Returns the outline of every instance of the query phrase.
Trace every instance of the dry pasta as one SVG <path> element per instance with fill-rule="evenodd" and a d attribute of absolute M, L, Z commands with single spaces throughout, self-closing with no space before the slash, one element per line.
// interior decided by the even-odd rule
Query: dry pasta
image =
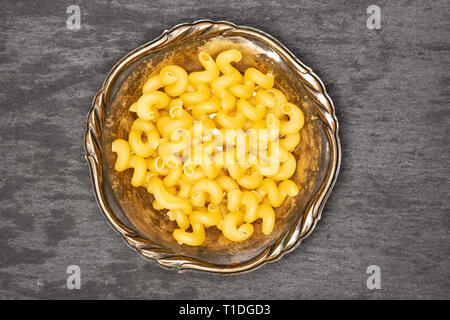
<path fill-rule="evenodd" d="M 299 192 L 299 187 L 290 179 L 296 171 L 297 163 L 292 152 L 300 142 L 300 131 L 306 122 L 301 108 L 289 102 L 283 92 L 275 87 L 274 77 L 253 67 L 247 68 L 243 74 L 233 65 L 243 59 L 241 54 L 236 48 L 219 53 L 215 59 L 205 52 L 200 52 L 198 58 L 204 70 L 188 73 L 183 67 L 175 65 L 164 66 L 157 74 L 149 77 L 143 84 L 141 97 L 128 108 L 137 116 L 128 132 L 128 140 L 116 138 L 110 149 L 118 155 L 114 167 L 117 172 L 133 169 L 131 184 L 135 187 L 145 187 L 155 200 L 151 204 L 153 208 L 166 214 L 178 226 L 173 232 L 174 239 L 181 245 L 200 246 L 207 240 L 207 228 L 216 227 L 229 241 L 245 241 L 255 233 L 255 222 L 261 221 L 261 231 L 265 236 L 272 232 L 276 223 L 275 208 L 279 207 L 287 197 L 295 197 Z"/>

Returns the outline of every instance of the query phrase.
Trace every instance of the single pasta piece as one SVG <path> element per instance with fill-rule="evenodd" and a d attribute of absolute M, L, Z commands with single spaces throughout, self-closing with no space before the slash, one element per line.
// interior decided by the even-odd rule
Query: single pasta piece
<path fill-rule="evenodd" d="M 229 73 L 239 74 L 240 78 L 242 80 L 242 76 L 240 72 L 231 65 L 232 62 L 238 62 L 242 59 L 242 55 L 239 50 L 234 49 L 230 49 L 222 52 L 217 56 L 216 61 L 218 67 L 220 71 L 224 74 L 231 74 Z"/>
<path fill-rule="evenodd" d="M 263 74 L 262 72 L 255 68 L 248 68 L 245 73 L 246 78 L 250 79 L 251 80 L 259 86 L 265 89 L 270 89 L 273 87 L 274 83 L 274 77 L 270 74 Z"/>
<path fill-rule="evenodd" d="M 300 140 L 300 133 L 298 132 L 294 132 L 296 133 L 289 134 L 284 137 L 285 138 L 280 139 L 280 146 L 289 151 L 291 151 L 299 144 Z"/>
<path fill-rule="evenodd" d="M 151 122 L 138 118 L 133 123 L 129 135 L 129 143 L 132 151 L 137 155 L 144 158 L 148 157 L 152 155 L 158 146 L 160 138 L 159 134 L 155 126 Z M 144 143 L 142 136 L 145 132 L 146 137 L 146 141 Z"/>
<path fill-rule="evenodd" d="M 116 153 L 117 153 L 117 157 L 115 165 L 115 170 L 119 172 L 123 171 L 129 168 L 130 151 L 130 147 L 127 141 L 126 141 L 122 139 L 116 139 L 112 144 L 112 151 Z"/>
<path fill-rule="evenodd" d="M 180 210 L 186 214 L 190 214 L 192 211 L 192 207 L 188 200 L 175 196 L 166 190 L 161 179 L 157 178 L 158 177 L 154 177 L 150 179 L 150 187 L 153 194 L 158 202 L 163 206 L 168 209 L 173 210 Z"/>
<path fill-rule="evenodd" d="M 234 211 L 238 210 L 241 203 L 241 201 L 242 191 L 239 189 L 232 189 L 234 190 L 230 190 L 227 194 L 227 209 L 230 211 Z"/>
<path fill-rule="evenodd" d="M 132 177 L 131 184 L 136 187 L 143 186 L 146 182 L 147 165 L 147 161 L 143 158 L 138 156 L 132 155 L 129 160 L 129 166 L 134 169 L 134 172 Z"/>
<path fill-rule="evenodd" d="M 270 205 L 265 204 L 261 204 L 258 209 L 258 218 L 262 218 L 262 230 L 263 234 L 267 235 L 270 234 L 273 230 L 275 223 L 275 213 L 273 209 Z"/>
<path fill-rule="evenodd" d="M 220 176 L 216 178 L 216 181 L 224 191 L 228 193 L 229 192 L 233 190 L 237 190 L 239 189 L 239 185 L 237 184 L 235 180 L 228 176 L 223 175 L 225 176 Z"/>
<path fill-rule="evenodd" d="M 189 81 L 192 83 L 209 83 L 213 81 L 219 77 L 220 73 L 216 63 L 207 52 L 199 52 L 199 61 L 202 65 L 206 71 L 193 72 L 189 74 Z"/>
<path fill-rule="evenodd" d="M 216 96 L 220 98 L 221 102 L 221 107 L 225 110 L 232 110 L 235 108 L 236 100 L 235 96 L 226 88 L 237 83 L 240 81 L 240 77 L 235 73 L 231 73 L 233 74 L 228 74 L 221 76 L 215 80 L 212 84 L 212 88 L 213 92 Z"/>
<path fill-rule="evenodd" d="M 206 194 L 208 194 L 210 202 L 216 205 L 220 204 L 223 199 L 223 191 L 218 183 L 212 179 L 208 178 L 203 178 L 196 182 L 193 186 L 191 190 L 191 201 L 194 206 L 203 206 L 206 200 Z"/>
<path fill-rule="evenodd" d="M 158 175 L 153 172 L 149 171 L 147 171 L 145 175 L 145 182 L 142 186 L 146 188 L 148 188 L 149 182 L 150 184 L 150 179 L 153 177 L 157 177 Z M 147 170 L 148 168 L 148 160 L 147 162 Z"/>
<path fill-rule="evenodd" d="M 158 75 L 157 75 L 150 77 L 144 84 L 142 90 L 142 94 L 144 95 L 150 92 L 155 91 L 159 89 L 164 85 L 161 81 Z"/>
<path fill-rule="evenodd" d="M 131 104 L 129 108 L 129 111 L 132 112 L 137 112 L 137 102 L 135 102 Z"/>
<path fill-rule="evenodd" d="M 287 99 L 283 92 L 275 88 L 269 88 L 271 89 L 266 89 L 266 93 L 267 92 L 273 96 L 275 101 L 275 107 L 278 107 L 287 102 Z"/>
<path fill-rule="evenodd" d="M 181 178 L 178 182 L 180 187 L 178 192 L 177 196 L 181 198 L 188 199 L 190 196 L 190 192 L 192 185 L 184 182 Z"/>
<path fill-rule="evenodd" d="M 155 121 L 159 118 L 159 114 L 158 110 L 166 107 L 169 103 L 169 97 L 165 93 L 158 91 L 152 91 L 145 95 L 141 96 L 136 103 L 136 110 L 137 114 L 140 118 L 144 120 Z"/>
<path fill-rule="evenodd" d="M 166 94 L 172 97 L 179 96 L 186 91 L 188 84 L 188 75 L 186 71 L 182 68 L 176 65 L 170 65 L 163 68 L 159 73 L 159 77 L 164 86 L 164 90 Z"/>
<path fill-rule="evenodd" d="M 186 183 L 194 184 L 201 179 L 205 177 L 205 175 L 203 171 L 200 167 L 195 167 L 188 163 L 183 164 L 183 175 L 181 179 Z"/>
<path fill-rule="evenodd" d="M 240 201 L 240 208 L 245 206 L 245 210 L 244 221 L 250 223 L 254 222 L 257 219 L 259 207 L 258 202 L 259 204 L 259 200 L 255 193 L 247 191 L 244 191 L 241 196 Z"/>
<path fill-rule="evenodd" d="M 235 163 L 230 163 L 227 161 L 226 161 L 224 166 L 227 170 L 227 171 L 231 178 L 235 180 L 236 180 L 240 185 L 239 180 L 244 174 L 247 169 Z M 246 181 L 250 184 L 252 182 L 248 182 L 249 178 L 247 177 L 248 178 L 244 179 L 244 184 Z"/>
<path fill-rule="evenodd" d="M 258 170 L 253 167 L 252 167 L 249 174 L 244 174 L 240 177 L 237 180 L 238 184 L 243 187 L 249 189 L 255 189 L 259 187 L 263 181 L 263 177 L 259 172 Z"/>
<path fill-rule="evenodd" d="M 173 236 L 175 239 L 180 245 L 185 244 L 192 246 L 198 246 L 203 244 L 205 240 L 206 237 L 204 227 L 202 224 L 196 223 L 191 223 L 192 228 L 193 232 L 188 232 L 182 229 L 175 229 L 173 233 Z"/>
<path fill-rule="evenodd" d="M 238 242 L 243 241 L 249 238 L 254 232 L 254 228 L 252 224 L 248 223 L 244 223 L 244 214 L 238 211 L 234 211 L 229 213 L 223 218 L 223 222 L 221 227 L 223 235 L 228 239 L 232 241 L 236 241 Z"/>
<path fill-rule="evenodd" d="M 181 139 L 181 141 L 175 142 L 166 140 L 162 141 L 158 147 L 158 154 L 165 162 L 167 165 L 167 160 L 175 155 L 180 156 L 183 151 L 185 152 L 189 147 L 188 144 L 189 140 L 188 142 L 186 139 Z"/>
<path fill-rule="evenodd" d="M 157 200 L 154 200 L 152 204 L 153 208 L 156 210 L 161 210 L 165 209 L 165 207 L 158 203 Z"/>
<path fill-rule="evenodd" d="M 293 104 L 289 103 L 285 103 L 280 107 L 282 112 L 289 117 L 289 121 L 282 121 L 280 128 L 280 133 L 285 135 L 295 133 L 299 131 L 299 130 L 303 128 L 305 119 L 302 111 L 298 107 Z"/>
<path fill-rule="evenodd" d="M 277 181 L 290 179 L 295 172 L 297 164 L 296 160 L 292 153 L 287 152 L 286 155 L 287 155 L 287 159 L 282 163 L 277 173 L 273 175 L 269 175 L 273 180 L 277 180 Z"/>
<path fill-rule="evenodd" d="M 214 179 L 217 177 L 223 167 L 223 165 L 216 164 L 209 156 L 206 152 L 205 152 L 202 157 L 202 162 L 201 160 L 200 166 L 202 169 L 207 178 Z"/>
<path fill-rule="evenodd" d="M 174 132 L 180 130 L 189 129 L 193 123 L 193 119 L 191 115 L 185 110 L 180 106 L 175 106 L 170 109 L 169 113 L 170 117 L 161 117 L 157 123 L 157 127 L 163 137 L 169 137 Z"/>
<path fill-rule="evenodd" d="M 266 176 L 276 175 L 280 169 L 280 162 L 282 157 L 285 153 L 282 151 L 287 152 L 283 149 L 281 149 L 278 143 L 270 143 L 268 147 L 268 151 L 270 154 L 266 159 L 262 159 L 256 164 L 253 167 L 257 169 L 260 174 Z"/>

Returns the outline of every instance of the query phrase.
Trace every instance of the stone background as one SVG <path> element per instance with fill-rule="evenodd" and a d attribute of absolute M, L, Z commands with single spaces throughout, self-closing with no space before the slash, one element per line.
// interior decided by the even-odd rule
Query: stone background
<path fill-rule="evenodd" d="M 0 298 L 73 298 L 106 299 L 126 298 L 169 299 L 179 298 L 296 299 L 336 298 L 341 299 L 412 299 L 450 298 L 449 232 L 450 148 L 450 67 L 450 3 L 444 0 L 408 1 L 259 1 L 255 0 L 203 1 L 134 1 L 132 5 L 121 1 L 7 1 L 0 2 L 0 97 L 1 105 L 0 128 Z M 140 258 L 109 226 L 96 204 L 82 145 L 86 118 L 93 98 L 113 64 L 132 49 L 158 36 L 163 30 L 183 22 L 190 22 L 204 18 L 229 21 L 258 28 L 275 36 L 322 78 L 337 108 L 343 153 L 340 177 L 314 233 L 296 250 L 279 261 L 245 275 L 225 277 L 195 272 L 178 273 L 165 270 Z M 80 265 L 82 275 L 81 290 L 68 290 L 66 286 L 66 267 L 72 264 Z M 81 8 L 81 29 L 74 31 L 66 29 L 66 8 L 73 3 Z M 381 6 L 382 30 L 370 30 L 366 27 L 367 7 L 372 4 Z M 377 265 L 381 267 L 382 289 L 370 291 L 366 286 L 368 265 Z"/>

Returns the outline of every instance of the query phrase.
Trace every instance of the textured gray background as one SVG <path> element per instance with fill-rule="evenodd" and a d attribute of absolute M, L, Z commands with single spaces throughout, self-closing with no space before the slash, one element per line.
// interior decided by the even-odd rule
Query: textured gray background
<path fill-rule="evenodd" d="M 1 1 L 0 86 L 1 115 L 0 122 L 0 298 L 137 298 L 160 299 L 185 298 L 266 298 L 303 299 L 328 298 L 450 298 L 449 248 L 450 132 L 450 40 L 450 3 L 446 1 L 304 1 L 262 2 L 254 0 L 224 1 L 140 1 L 130 4 L 120 1 Z M 152 262 L 146 262 L 133 252 L 109 226 L 96 204 L 82 145 L 86 118 L 93 97 L 113 64 L 129 51 L 159 35 L 165 28 L 202 18 L 230 21 L 259 28 L 278 38 L 323 79 L 337 109 L 343 153 L 341 174 L 316 230 L 298 249 L 281 260 L 249 274 L 227 277 L 191 272 L 179 274 L 162 269 Z M 82 290 L 67 290 L 66 285 L 66 267 L 72 264 L 80 265 L 82 273 Z M 82 30 L 72 31 L 66 28 L 66 7 L 75 3 L 81 7 Z M 369 291 L 366 286 L 366 268 L 373 264 L 380 266 L 382 274 L 382 290 Z M 366 26 L 366 9 L 372 3 L 382 8 L 382 30 L 369 30 Z"/>

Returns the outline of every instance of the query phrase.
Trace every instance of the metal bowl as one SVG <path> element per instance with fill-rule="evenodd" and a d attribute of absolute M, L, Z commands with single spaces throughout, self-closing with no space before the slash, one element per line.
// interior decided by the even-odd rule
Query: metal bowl
<path fill-rule="evenodd" d="M 144 256 L 155 260 L 161 266 L 177 270 L 193 269 L 224 274 L 242 273 L 257 269 L 266 263 L 275 261 L 294 249 L 311 233 L 320 217 L 325 202 L 336 180 L 340 164 L 340 146 L 338 136 L 338 125 L 333 104 L 319 78 L 287 49 L 270 35 L 251 27 L 240 27 L 228 22 L 217 22 L 201 20 L 190 24 L 181 24 L 164 33 L 156 39 L 136 49 L 121 59 L 112 69 L 94 100 L 87 121 L 87 130 L 84 141 L 86 157 L 89 162 L 96 195 L 100 208 L 115 230 L 119 232 L 128 244 Z M 300 186 L 300 194 L 295 198 L 288 199 L 276 210 L 277 218 L 274 230 L 268 237 L 262 234 L 260 226 L 256 222 L 254 235 L 249 239 L 239 243 L 227 241 L 216 228 L 208 228 L 205 245 L 198 247 L 181 246 L 172 238 L 172 232 L 176 226 L 166 215 L 153 209 L 151 204 L 154 199 L 144 188 L 135 188 L 130 185 L 131 174 L 130 170 L 120 173 L 114 171 L 115 156 L 111 151 L 111 143 L 117 138 L 125 138 L 134 116 L 127 108 L 140 96 L 144 78 L 159 72 L 163 66 L 172 63 L 183 66 L 188 72 L 202 69 L 197 59 L 199 49 L 213 55 L 230 48 L 240 49 L 244 58 L 236 65 L 240 72 L 251 66 L 275 75 L 276 83 L 284 92 L 290 101 L 300 106 L 305 114 L 306 122 L 301 132 L 301 142 L 293 152 L 299 164 L 292 179 Z"/>

